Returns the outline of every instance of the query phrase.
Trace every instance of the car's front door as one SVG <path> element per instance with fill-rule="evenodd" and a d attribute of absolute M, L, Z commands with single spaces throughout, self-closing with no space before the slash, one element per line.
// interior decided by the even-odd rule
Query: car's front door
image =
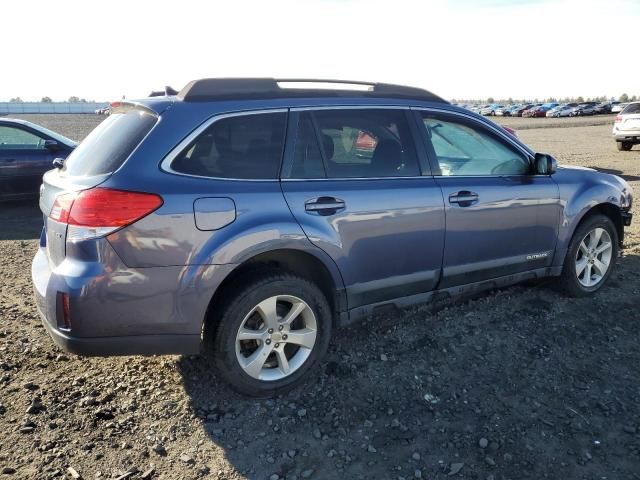
<path fill-rule="evenodd" d="M 7 198 L 32 194 L 37 195 L 39 187 L 42 182 L 42 174 L 52 168 L 52 163 L 54 156 L 45 146 L 45 138 L 37 135 L 29 130 L 11 125 L 0 125 L 0 195 Z"/>
<path fill-rule="evenodd" d="M 416 152 L 415 135 L 417 131 L 409 110 L 372 108 L 337 108 L 312 111 L 291 111 L 289 136 L 296 146 L 288 144 L 281 185 L 288 205 L 309 239 L 333 258 L 341 272 L 347 292 L 348 307 L 352 308 L 423 293 L 433 289 L 439 280 L 444 240 L 444 212 L 440 189 L 431 176 L 422 176 L 419 164 L 421 158 L 425 169 L 428 165 L 424 151 Z"/>
<path fill-rule="evenodd" d="M 527 151 L 510 140 L 507 133 L 467 116 L 433 111 L 416 111 L 416 117 L 421 125 L 437 183 L 441 187 L 445 204 L 446 237 L 441 288 L 471 283 L 550 266 L 556 242 L 561 207 L 558 186 L 549 175 L 537 175 L 533 173 L 532 160 Z"/>

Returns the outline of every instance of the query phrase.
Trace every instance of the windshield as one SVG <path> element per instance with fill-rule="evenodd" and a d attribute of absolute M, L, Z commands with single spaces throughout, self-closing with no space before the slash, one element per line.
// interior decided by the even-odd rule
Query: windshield
<path fill-rule="evenodd" d="M 73 176 L 91 176 L 112 173 L 120 167 L 156 123 L 158 116 L 142 109 L 131 108 L 111 115 L 93 130 L 80 144 L 65 161 L 63 171 L 67 174 Z"/>

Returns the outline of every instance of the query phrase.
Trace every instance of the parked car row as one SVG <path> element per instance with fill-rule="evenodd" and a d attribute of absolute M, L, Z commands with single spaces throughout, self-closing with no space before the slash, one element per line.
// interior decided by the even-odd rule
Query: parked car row
<path fill-rule="evenodd" d="M 617 149 L 621 151 L 628 151 L 632 149 L 634 145 L 640 144 L 640 102 L 630 102 L 625 107 L 615 118 L 612 132 L 617 145 Z"/>
<path fill-rule="evenodd" d="M 576 116 L 586 116 L 600 114 L 607 114 L 620 112 L 627 104 L 616 101 L 601 102 L 603 103 L 592 102 L 570 103 L 559 103 L 555 102 L 514 104 L 504 105 L 495 103 L 479 105 L 475 104 L 457 104 L 462 107 L 486 116 L 507 116 L 530 117 L 552 117 L 554 118 Z"/>

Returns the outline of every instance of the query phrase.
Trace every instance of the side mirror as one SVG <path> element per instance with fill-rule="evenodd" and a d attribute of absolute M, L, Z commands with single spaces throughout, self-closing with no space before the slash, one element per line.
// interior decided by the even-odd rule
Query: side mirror
<path fill-rule="evenodd" d="M 51 139 L 47 139 L 44 143 L 44 147 L 48 150 L 52 152 L 55 152 L 61 150 L 62 148 L 59 143 L 55 140 Z"/>
<path fill-rule="evenodd" d="M 557 160 L 553 156 L 546 154 L 540 153 L 536 153 L 534 158 L 535 170 L 536 174 L 546 175 L 550 175 L 554 174 L 557 170 Z"/>

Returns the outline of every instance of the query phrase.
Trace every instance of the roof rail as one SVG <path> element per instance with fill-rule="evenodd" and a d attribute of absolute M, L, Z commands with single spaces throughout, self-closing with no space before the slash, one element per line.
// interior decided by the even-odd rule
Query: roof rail
<path fill-rule="evenodd" d="M 444 99 L 426 90 L 418 88 L 391 84 L 354 81 L 315 79 L 239 78 L 208 78 L 189 82 L 176 96 L 185 101 L 208 101 L 224 99 L 255 99 L 305 97 L 338 97 L 342 96 L 383 97 L 410 99 L 446 103 Z M 317 85 L 327 85 L 324 89 Z M 281 84 L 287 84 L 284 88 Z"/>

